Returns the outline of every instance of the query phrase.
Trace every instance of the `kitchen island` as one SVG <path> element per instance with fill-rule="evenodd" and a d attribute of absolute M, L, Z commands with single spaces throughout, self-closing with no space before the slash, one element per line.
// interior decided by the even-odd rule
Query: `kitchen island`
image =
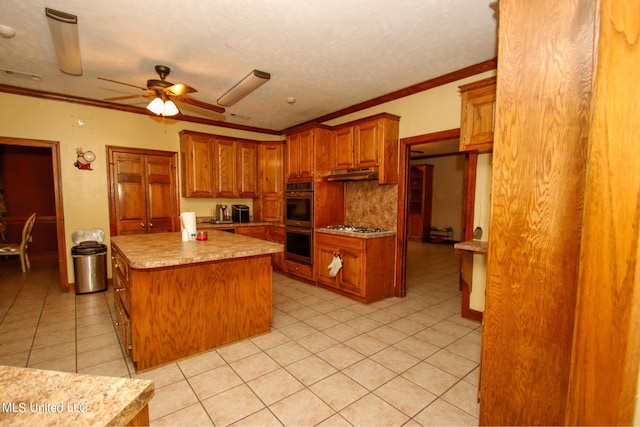
<path fill-rule="evenodd" d="M 284 245 L 240 235 L 211 230 L 208 234 L 208 240 L 182 242 L 180 233 L 165 233 L 115 236 L 111 238 L 115 305 L 118 317 L 117 330 L 125 353 L 130 355 L 138 371 L 143 370 L 269 331 L 272 318 L 272 279 L 271 254 L 283 251 Z"/>

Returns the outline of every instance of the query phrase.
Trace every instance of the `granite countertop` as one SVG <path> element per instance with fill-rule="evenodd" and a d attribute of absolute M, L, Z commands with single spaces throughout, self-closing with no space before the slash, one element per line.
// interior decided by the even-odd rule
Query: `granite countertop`
<path fill-rule="evenodd" d="M 465 242 L 461 242 L 454 244 L 454 249 L 467 251 L 479 253 L 488 253 L 488 241 L 466 241 Z"/>
<path fill-rule="evenodd" d="M 327 234 L 332 234 L 342 236 L 352 237 L 364 239 L 371 239 L 393 236 L 397 235 L 395 231 L 390 231 L 370 233 L 352 232 L 337 230 L 330 229 L 326 228 L 319 228 L 314 231 Z"/>
<path fill-rule="evenodd" d="M 129 262 L 130 268 L 145 269 L 182 265 L 261 255 L 282 252 L 285 247 L 281 244 L 222 231 L 208 230 L 208 240 L 182 242 L 181 232 L 127 235 L 111 237 L 111 244 L 117 248 Z"/>
<path fill-rule="evenodd" d="M 5 366 L 0 366 L 0 399 L 2 406 L 0 425 L 16 426 L 21 425 L 62 425 L 66 426 L 81 425 L 124 425 L 131 421 L 138 412 L 146 406 L 154 394 L 153 381 L 137 379 L 97 376 Z"/>

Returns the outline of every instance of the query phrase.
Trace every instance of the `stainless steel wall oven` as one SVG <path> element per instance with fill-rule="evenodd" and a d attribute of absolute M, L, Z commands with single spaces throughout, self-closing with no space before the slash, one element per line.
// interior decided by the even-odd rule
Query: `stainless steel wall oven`
<path fill-rule="evenodd" d="M 313 228 L 313 182 L 300 182 L 298 183 L 286 183 L 284 196 L 285 200 L 285 217 L 284 219 L 285 225 L 299 227 Z"/>
<path fill-rule="evenodd" d="M 285 258 L 294 261 L 309 265 L 313 265 L 313 182 L 286 183 L 284 196 L 285 200 L 285 213 L 284 217 L 285 227 Z"/>

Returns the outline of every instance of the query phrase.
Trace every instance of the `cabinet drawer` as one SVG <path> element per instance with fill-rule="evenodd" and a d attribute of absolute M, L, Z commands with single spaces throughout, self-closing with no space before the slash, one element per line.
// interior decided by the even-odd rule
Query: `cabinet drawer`
<path fill-rule="evenodd" d="M 287 272 L 301 277 L 306 279 L 313 280 L 313 272 L 312 267 L 307 265 L 288 260 L 285 260 L 285 268 Z"/>
<path fill-rule="evenodd" d="M 127 263 L 119 252 L 112 248 L 112 260 L 113 274 L 117 273 L 121 274 L 124 280 L 128 282 L 129 278 L 129 272 Z"/>
<path fill-rule="evenodd" d="M 130 320 L 122 305 L 122 303 L 116 295 L 115 301 L 115 305 L 117 320 L 115 323 L 116 329 L 120 342 L 123 351 L 126 355 L 130 355 L 132 346 L 131 343 L 131 327 Z"/>
<path fill-rule="evenodd" d="M 270 240 L 274 242 L 280 243 L 284 243 L 285 234 L 284 229 L 283 227 L 270 226 L 269 229 Z"/>
<path fill-rule="evenodd" d="M 266 226 L 256 226 L 242 227 L 238 226 L 235 233 L 247 236 L 261 239 L 266 240 Z"/>
<path fill-rule="evenodd" d="M 349 248 L 359 250 L 365 249 L 366 239 L 363 239 L 355 237 L 339 236 L 334 234 L 322 233 L 316 233 L 316 244 L 321 244 L 337 248 Z"/>

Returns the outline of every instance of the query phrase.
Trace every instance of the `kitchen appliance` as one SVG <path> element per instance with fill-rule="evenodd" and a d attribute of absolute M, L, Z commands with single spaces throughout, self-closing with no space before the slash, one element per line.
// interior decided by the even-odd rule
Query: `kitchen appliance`
<path fill-rule="evenodd" d="M 326 180 L 332 182 L 335 181 L 361 181 L 374 180 L 374 181 L 379 179 L 379 169 L 376 167 L 372 167 L 370 168 L 357 169 L 341 170 L 337 170 L 332 173 Z"/>
<path fill-rule="evenodd" d="M 285 229 L 285 258 L 305 264 L 309 265 L 313 265 L 313 228 L 307 228 L 286 226 Z"/>
<path fill-rule="evenodd" d="M 364 226 L 345 224 L 341 224 L 339 225 L 329 225 L 324 228 L 334 231 L 356 233 L 360 233 L 364 234 L 385 232 L 389 231 L 385 228 L 368 226 Z"/>
<path fill-rule="evenodd" d="M 249 223 L 249 207 L 246 205 L 236 205 L 235 203 L 232 207 L 232 218 L 233 222 L 244 223 Z"/>
<path fill-rule="evenodd" d="M 217 204 L 214 213 L 214 218 L 212 218 L 212 222 L 218 224 L 231 223 L 233 222 L 230 216 L 227 205 Z"/>
<path fill-rule="evenodd" d="M 309 228 L 313 227 L 313 182 L 299 182 L 297 183 L 287 183 L 285 189 L 284 197 L 285 201 L 285 216 L 284 221 L 285 225 L 299 227 L 305 227 Z"/>

